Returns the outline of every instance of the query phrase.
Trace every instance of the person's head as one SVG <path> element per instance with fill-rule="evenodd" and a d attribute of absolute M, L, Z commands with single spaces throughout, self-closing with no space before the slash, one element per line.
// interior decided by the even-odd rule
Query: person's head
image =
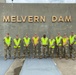
<path fill-rule="evenodd" d="M 37 34 L 35 32 L 34 37 L 37 37 Z"/>
<path fill-rule="evenodd" d="M 74 34 L 73 30 L 71 33 L 71 36 L 75 35 Z"/>
<path fill-rule="evenodd" d="M 43 37 L 46 38 L 46 35 L 44 33 Z"/>
<path fill-rule="evenodd" d="M 9 33 L 8 34 L 7 32 L 6 37 L 9 37 Z"/>
<path fill-rule="evenodd" d="M 25 37 L 28 38 L 28 34 L 27 33 Z"/>
<path fill-rule="evenodd" d="M 57 36 L 60 37 L 60 32 L 58 32 Z"/>
<path fill-rule="evenodd" d="M 20 38 L 18 37 L 20 36 L 16 35 L 16 39 Z"/>
<path fill-rule="evenodd" d="M 64 38 L 68 37 L 67 36 L 65 32 L 64 34 Z"/>

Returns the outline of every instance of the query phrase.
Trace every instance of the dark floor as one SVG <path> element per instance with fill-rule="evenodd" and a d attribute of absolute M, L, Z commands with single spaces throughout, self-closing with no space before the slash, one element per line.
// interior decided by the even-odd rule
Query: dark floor
<path fill-rule="evenodd" d="M 14 75 L 19 75 L 19 74 L 21 70 L 22 66 L 18 67 L 14 70 Z"/>

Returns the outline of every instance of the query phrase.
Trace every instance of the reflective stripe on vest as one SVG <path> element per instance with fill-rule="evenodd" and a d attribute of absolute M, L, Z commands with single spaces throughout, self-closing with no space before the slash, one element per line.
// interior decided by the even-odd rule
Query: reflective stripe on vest
<path fill-rule="evenodd" d="M 68 38 L 63 38 L 63 45 L 67 45 L 68 47 L 67 41 L 68 43 Z"/>
<path fill-rule="evenodd" d="M 20 44 L 21 39 L 19 37 L 18 41 L 17 39 L 14 39 L 15 46 L 13 47 L 16 48 L 20 48 L 19 44 Z"/>
<path fill-rule="evenodd" d="M 24 40 L 24 44 L 25 42 L 24 46 L 31 44 L 30 43 L 30 38 L 23 37 L 25 38 L 23 38 Z"/>
<path fill-rule="evenodd" d="M 61 46 L 62 44 L 60 42 L 61 42 L 62 37 L 60 37 L 58 38 L 58 37 L 56 37 L 56 43 L 57 43 L 57 45 Z M 60 43 L 60 44 L 59 44 Z"/>
<path fill-rule="evenodd" d="M 73 43 L 75 39 L 75 35 L 74 36 L 70 36 L 69 38 L 70 42 L 71 45 Z"/>
<path fill-rule="evenodd" d="M 11 43 L 11 37 L 7 38 L 8 37 L 4 37 L 4 39 L 5 43 L 9 46 Z"/>
<path fill-rule="evenodd" d="M 34 44 L 38 44 L 39 37 L 33 37 L 33 42 Z"/>
<path fill-rule="evenodd" d="M 45 38 L 42 37 L 41 40 L 41 44 L 44 45 L 48 45 L 48 38 L 47 37 Z"/>
<path fill-rule="evenodd" d="M 54 42 L 55 44 L 55 39 L 51 39 L 53 40 L 49 39 L 49 47 L 54 48 L 55 48 Z"/>

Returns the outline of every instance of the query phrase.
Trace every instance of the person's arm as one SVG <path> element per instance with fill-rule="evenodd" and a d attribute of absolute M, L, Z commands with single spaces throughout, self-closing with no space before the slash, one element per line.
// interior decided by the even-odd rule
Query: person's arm
<path fill-rule="evenodd" d="M 5 41 L 5 39 L 3 39 L 4 45 L 7 46 L 8 46 Z"/>
<path fill-rule="evenodd" d="M 6 44 L 5 41 L 5 39 L 3 39 L 4 44 Z"/>
<path fill-rule="evenodd" d="M 74 37 L 74 42 L 73 40 L 72 46 L 76 41 L 76 37 Z"/>

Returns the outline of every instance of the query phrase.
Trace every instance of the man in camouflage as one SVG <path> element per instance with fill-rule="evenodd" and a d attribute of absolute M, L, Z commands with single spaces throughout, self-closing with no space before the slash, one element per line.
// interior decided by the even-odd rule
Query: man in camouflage
<path fill-rule="evenodd" d="M 67 33 L 65 33 L 62 39 L 63 41 L 63 58 L 64 56 L 67 60 L 68 59 L 70 55 L 69 54 L 69 39 L 66 34 Z"/>
<path fill-rule="evenodd" d="M 17 52 L 18 54 L 18 58 L 20 58 L 20 54 L 21 42 L 21 37 L 20 39 L 18 35 L 16 35 L 16 39 L 15 37 L 13 41 L 14 41 L 14 60 L 16 57 Z"/>
<path fill-rule="evenodd" d="M 38 57 L 39 59 L 39 52 L 38 48 L 39 42 L 39 36 L 35 33 L 36 34 L 32 37 L 33 49 L 33 57 Z"/>
<path fill-rule="evenodd" d="M 41 37 L 41 57 L 39 58 L 44 58 L 42 57 L 46 58 L 47 56 L 47 49 L 48 43 L 48 39 L 45 34 Z"/>
<path fill-rule="evenodd" d="M 71 32 L 71 35 L 69 37 L 69 43 L 70 53 L 70 57 L 73 59 L 75 59 L 76 49 L 76 35 L 75 37 L 74 32 Z"/>
<path fill-rule="evenodd" d="M 30 37 L 29 39 L 28 34 L 25 34 L 27 35 L 23 38 L 24 48 L 24 54 L 26 57 L 26 52 L 29 57 L 30 55 L 30 48 L 29 50 L 30 44 Z"/>
<path fill-rule="evenodd" d="M 11 49 L 12 39 L 9 35 L 9 32 L 8 34 L 7 32 L 6 37 L 4 37 L 4 50 L 5 54 L 4 52 L 5 61 L 7 58 L 7 54 L 9 54 L 9 58 L 11 58 Z"/>
<path fill-rule="evenodd" d="M 49 55 L 53 57 L 52 58 L 54 57 L 54 53 L 55 47 L 55 40 L 52 35 L 51 38 L 49 40 Z"/>
<path fill-rule="evenodd" d="M 62 54 L 62 38 L 59 32 L 56 38 L 55 37 L 56 45 L 57 56 L 61 59 L 63 55 Z"/>

